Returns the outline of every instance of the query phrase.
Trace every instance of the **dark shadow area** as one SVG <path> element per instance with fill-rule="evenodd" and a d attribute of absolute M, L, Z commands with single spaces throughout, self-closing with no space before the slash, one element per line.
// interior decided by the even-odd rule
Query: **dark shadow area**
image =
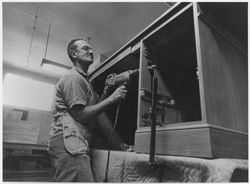
<path fill-rule="evenodd" d="M 230 181 L 231 182 L 248 182 L 248 170 L 239 169 L 235 169 L 235 170 L 232 175 L 232 177 Z"/>

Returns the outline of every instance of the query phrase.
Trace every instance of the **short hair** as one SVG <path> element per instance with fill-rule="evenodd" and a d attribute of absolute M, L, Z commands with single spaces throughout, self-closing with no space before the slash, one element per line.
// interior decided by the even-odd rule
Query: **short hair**
<path fill-rule="evenodd" d="M 70 51 L 72 50 L 76 50 L 77 46 L 75 43 L 77 41 L 82 40 L 87 41 L 87 39 L 79 38 L 78 39 L 74 39 L 70 41 L 67 47 L 67 51 L 68 55 L 72 62 L 74 62 L 74 58 L 71 56 Z"/>

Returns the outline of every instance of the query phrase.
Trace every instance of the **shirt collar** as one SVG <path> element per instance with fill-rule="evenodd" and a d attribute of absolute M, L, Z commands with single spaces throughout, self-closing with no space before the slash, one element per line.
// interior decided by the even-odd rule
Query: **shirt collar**
<path fill-rule="evenodd" d="M 85 77 L 88 77 L 88 74 L 86 73 L 80 68 L 76 66 L 71 67 L 74 69 L 72 70 L 74 70 L 81 74 Z"/>

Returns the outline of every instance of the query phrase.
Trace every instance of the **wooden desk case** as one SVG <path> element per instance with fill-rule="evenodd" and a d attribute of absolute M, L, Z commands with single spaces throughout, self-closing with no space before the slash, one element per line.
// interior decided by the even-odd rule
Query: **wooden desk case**
<path fill-rule="evenodd" d="M 154 61 L 157 65 L 156 74 L 158 78 L 158 94 L 156 140 L 156 154 L 161 154 L 211 158 L 225 157 L 234 158 L 247 158 L 248 154 L 248 78 L 247 43 L 247 3 L 177 3 L 130 41 L 109 58 L 91 74 L 91 79 L 97 91 L 101 91 L 107 75 L 112 72 L 119 73 L 131 69 L 139 68 L 140 72 L 138 80 L 128 87 L 129 92 L 126 102 L 122 104 L 117 130 L 125 143 L 135 145 L 135 152 L 149 153 L 150 133 L 150 120 L 149 116 L 151 83 L 151 78 L 148 69 L 148 63 Z M 114 118 L 114 109 L 110 109 L 107 113 L 112 121 Z"/>

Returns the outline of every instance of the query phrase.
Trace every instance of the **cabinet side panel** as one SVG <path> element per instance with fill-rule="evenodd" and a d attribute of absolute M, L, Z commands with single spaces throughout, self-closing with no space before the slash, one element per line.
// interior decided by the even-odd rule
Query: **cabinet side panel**
<path fill-rule="evenodd" d="M 194 129 L 187 129 L 173 130 L 157 131 L 156 136 L 156 151 L 155 149 L 156 154 L 172 155 L 183 156 L 188 156 L 197 157 L 210 158 L 212 157 L 211 152 L 210 141 L 210 137 L 208 128 L 198 128 Z M 135 146 L 136 152 L 149 153 L 150 135 L 150 131 L 145 132 L 136 132 Z"/>
<path fill-rule="evenodd" d="M 238 50 L 230 43 L 219 34 L 200 19 L 199 20 L 199 24 L 201 47 L 202 67 L 204 84 L 207 119 L 208 123 L 235 130 L 247 132 L 248 107 L 247 104 L 248 100 L 247 65 L 247 57 Z"/>
<path fill-rule="evenodd" d="M 236 158 L 247 159 L 248 157 L 248 136 L 246 135 L 241 134 L 213 128 L 210 129 L 211 141 L 212 153 L 214 158 L 218 158 L 222 157 L 227 158 Z"/>

